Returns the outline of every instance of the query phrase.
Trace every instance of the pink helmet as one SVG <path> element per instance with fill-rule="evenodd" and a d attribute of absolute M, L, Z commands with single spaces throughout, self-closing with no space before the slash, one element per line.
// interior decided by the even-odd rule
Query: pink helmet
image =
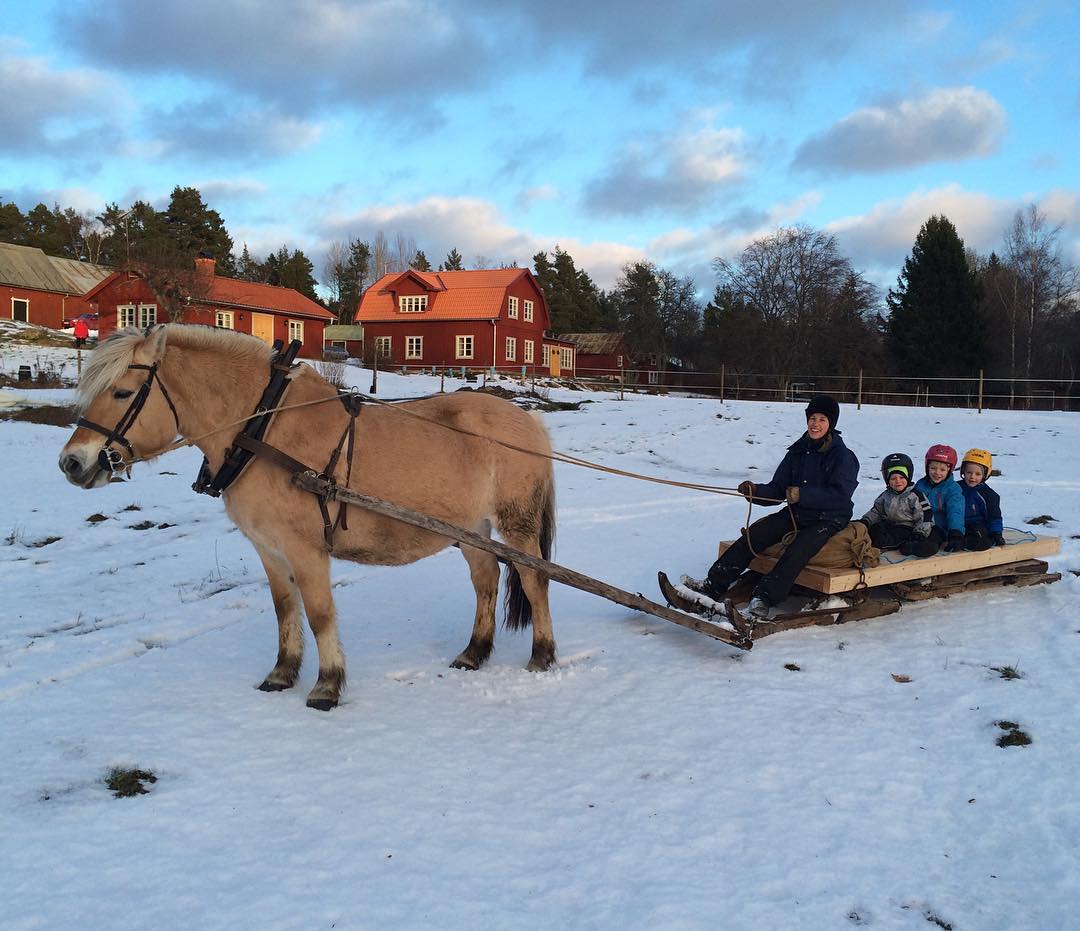
<path fill-rule="evenodd" d="M 956 468 L 958 457 L 956 450 L 950 446 L 943 444 L 935 444 L 928 449 L 924 457 L 925 465 L 928 468 L 930 461 L 937 461 L 946 463 L 952 472 Z"/>

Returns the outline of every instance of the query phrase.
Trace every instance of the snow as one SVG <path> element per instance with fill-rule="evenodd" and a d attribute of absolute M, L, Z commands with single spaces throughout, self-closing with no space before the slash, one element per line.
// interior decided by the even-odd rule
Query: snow
<path fill-rule="evenodd" d="M 55 461 L 69 429 L 0 421 L 8 490 L 0 514 L 0 569 L 6 606 L 0 636 L 0 845 L 4 868 L 3 928 L 774 928 L 1065 928 L 1080 897 L 1080 807 L 1074 788 L 1080 753 L 1075 684 L 1080 678 L 1079 480 L 1074 479 L 1078 415 L 845 406 L 839 426 L 863 463 L 855 514 L 867 509 L 881 486 L 876 463 L 895 449 L 915 458 L 934 441 L 993 450 L 1006 526 L 1061 535 L 1060 583 L 911 604 L 891 618 L 777 634 L 746 652 L 576 590 L 551 585 L 559 664 L 547 674 L 526 673 L 531 638 L 500 631 L 492 661 L 478 673 L 447 668 L 469 637 L 473 607 L 466 566 L 455 550 L 400 569 L 334 563 L 335 594 L 351 683 L 341 707 L 323 714 L 303 705 L 315 677 L 313 640 L 296 689 L 264 694 L 254 688 L 274 663 L 277 624 L 258 559 L 216 500 L 190 492 L 201 454 L 185 449 L 138 468 L 133 481 L 86 493 L 63 480 Z M 593 402 L 545 417 L 555 448 L 631 471 L 727 486 L 766 478 L 804 424 L 800 405 L 551 390 L 552 399 Z M 655 599 L 655 570 L 700 575 L 746 518 L 746 502 L 559 465 L 557 562 Z M 117 765 L 150 770 L 158 777 L 146 795 L 116 800 L 102 780 Z M 438 379 L 379 373 L 379 396 L 398 397 L 438 390 Z M 1031 746 L 999 749 L 997 721 L 1013 721 L 1032 737 Z M 371 375 L 350 367 L 346 376 L 365 391 Z M 1023 678 L 1005 680 L 992 667 L 1017 667 Z M 1055 521 L 1039 529 L 1024 522 L 1044 513 Z M 7 389 L 12 404 L 40 393 Z"/>

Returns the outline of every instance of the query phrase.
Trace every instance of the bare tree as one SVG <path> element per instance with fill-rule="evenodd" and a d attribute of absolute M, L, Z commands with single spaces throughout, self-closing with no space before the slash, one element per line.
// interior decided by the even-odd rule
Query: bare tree
<path fill-rule="evenodd" d="M 396 233 L 394 240 L 394 246 L 392 252 L 393 271 L 404 271 L 410 268 L 413 259 L 418 251 L 415 238 L 402 233 Z"/>
<path fill-rule="evenodd" d="M 328 245 L 323 266 L 322 283 L 328 294 L 328 303 L 332 306 L 337 306 L 340 300 L 340 285 L 349 257 L 349 249 L 347 244 L 340 241 L 333 241 Z"/>
<path fill-rule="evenodd" d="M 377 280 L 392 271 L 391 253 L 390 244 L 384 231 L 380 230 L 375 235 L 372 248 L 373 254 L 374 277 Z"/>

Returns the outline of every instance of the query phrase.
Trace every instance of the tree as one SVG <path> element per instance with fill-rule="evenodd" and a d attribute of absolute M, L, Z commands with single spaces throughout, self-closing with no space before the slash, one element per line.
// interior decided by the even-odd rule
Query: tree
<path fill-rule="evenodd" d="M 368 244 L 357 239 L 346 243 L 333 243 L 329 249 L 325 278 L 331 294 L 330 308 L 336 315 L 340 324 L 353 324 L 360 299 L 370 274 L 371 250 Z"/>
<path fill-rule="evenodd" d="M 265 272 L 261 264 L 252 257 L 246 242 L 244 242 L 240 257 L 235 264 L 235 274 L 238 279 L 251 282 L 263 282 L 265 278 Z"/>
<path fill-rule="evenodd" d="M 410 263 L 410 267 L 418 271 L 425 272 L 431 271 L 431 265 L 425 254 L 422 250 L 418 249 Z"/>
<path fill-rule="evenodd" d="M 771 374 L 785 374 L 808 369 L 821 372 L 821 358 L 832 335 L 855 315 L 862 321 L 856 333 L 864 337 L 873 334 L 873 327 L 864 324 L 872 291 L 839 250 L 835 237 L 802 225 L 781 229 L 751 242 L 735 261 L 717 257 L 714 264 L 719 283 L 707 313 L 701 352 L 704 357 Z M 864 348 L 858 343 L 847 348 L 849 363 Z"/>
<path fill-rule="evenodd" d="M 216 269 L 219 274 L 231 275 L 236 271 L 232 254 L 233 243 L 218 212 L 208 207 L 203 201 L 200 193 L 195 187 L 177 187 L 173 189 L 168 206 L 163 214 L 164 234 L 174 245 L 177 251 L 193 258 L 204 253 L 213 256 L 216 262 Z"/>
<path fill-rule="evenodd" d="M 674 360 L 685 366 L 700 328 L 701 311 L 696 299 L 696 286 L 691 277 L 678 278 L 670 271 L 660 268 L 647 261 L 639 261 L 625 265 L 611 297 L 620 326 L 625 334 L 628 346 L 635 355 L 656 354 L 661 372 L 667 370 L 669 362 Z"/>
<path fill-rule="evenodd" d="M 26 220 L 19 207 L 14 203 L 4 203 L 0 199 L 0 241 L 20 245 L 26 245 Z"/>
<path fill-rule="evenodd" d="M 278 251 L 268 256 L 265 264 L 269 272 L 269 283 L 278 286 L 295 289 L 315 301 L 322 303 L 316 291 L 316 280 L 313 274 L 314 266 L 301 250 L 295 249 L 290 253 L 287 246 L 282 245 Z"/>
<path fill-rule="evenodd" d="M 544 293 L 551 319 L 552 330 L 557 333 L 576 332 L 611 331 L 619 329 L 619 322 L 614 313 L 611 304 L 585 271 L 576 268 L 573 258 L 556 245 L 553 262 L 546 252 L 539 252 L 533 257 L 535 277 Z"/>
<path fill-rule="evenodd" d="M 445 260 L 440 266 L 439 271 L 445 271 L 464 270 L 464 266 L 462 256 L 455 246 L 447 255 Z"/>
<path fill-rule="evenodd" d="M 944 216 L 934 215 L 926 221 L 917 236 L 910 256 L 906 259 L 895 289 L 889 291 L 887 298 L 890 314 L 887 324 L 888 346 L 900 375 L 927 377 L 968 374 L 985 367 L 986 356 L 983 320 L 978 315 L 979 295 L 976 280 L 967 263 L 963 242 L 952 223 Z"/>

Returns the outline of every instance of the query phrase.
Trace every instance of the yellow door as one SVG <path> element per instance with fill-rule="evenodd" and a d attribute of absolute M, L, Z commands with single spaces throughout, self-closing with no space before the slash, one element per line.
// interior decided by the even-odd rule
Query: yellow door
<path fill-rule="evenodd" d="M 549 371 L 551 376 L 558 377 L 561 375 L 561 359 L 557 347 L 550 347 L 549 366 Z"/>
<path fill-rule="evenodd" d="M 274 325 L 273 316 L 269 314 L 252 313 L 252 335 L 256 336 L 268 344 L 272 344 L 274 340 Z"/>

